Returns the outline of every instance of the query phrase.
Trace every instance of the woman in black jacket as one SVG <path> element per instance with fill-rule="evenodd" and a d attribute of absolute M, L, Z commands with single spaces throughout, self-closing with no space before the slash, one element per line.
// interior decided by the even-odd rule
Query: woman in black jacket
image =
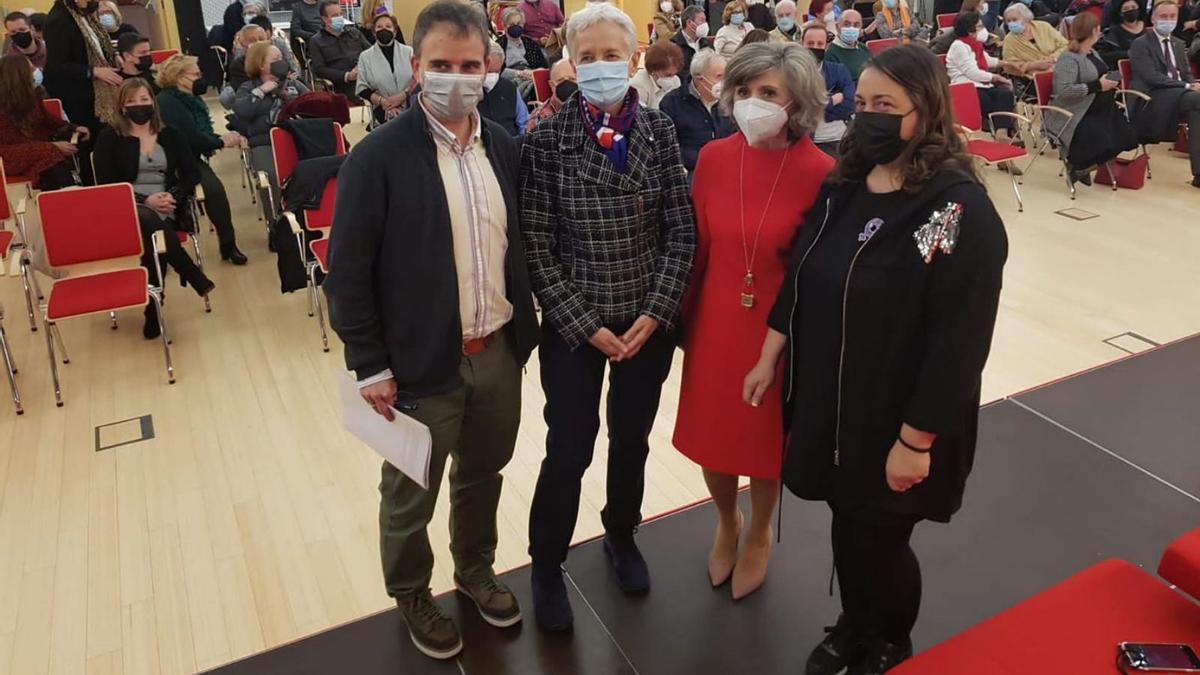
<path fill-rule="evenodd" d="M 162 123 L 153 94 L 145 81 L 138 78 L 126 81 L 118 90 L 116 101 L 117 111 L 115 126 L 104 127 L 97 141 L 94 156 L 97 184 L 132 183 L 143 240 L 142 265 L 148 269 L 151 284 L 161 284 L 155 273 L 154 257 L 155 251 L 151 238 L 155 232 L 163 232 L 166 248 L 165 260 L 179 275 L 182 282 L 190 285 L 200 297 L 206 295 L 216 287 L 183 249 L 176 235 L 176 230 L 187 230 L 191 223 L 187 205 L 200 178 L 190 149 L 182 135 Z M 147 304 L 144 335 L 148 340 L 160 336 L 155 305 Z"/>
<path fill-rule="evenodd" d="M 973 462 L 982 372 L 990 347 L 1007 250 L 1005 229 L 969 160 L 954 125 L 944 69 L 929 50 L 915 45 L 893 48 L 875 56 L 860 76 L 856 97 L 858 116 L 842 144 L 842 156 L 797 241 L 791 270 L 773 310 L 760 361 L 745 379 L 744 398 L 752 406 L 760 403 L 787 346 L 784 416 L 789 430 L 783 470 L 783 482 L 800 498 L 827 501 L 833 513 L 832 544 L 844 611 L 834 630 L 810 655 L 807 675 L 834 674 L 847 667 L 853 675 L 880 674 L 912 655 L 910 634 L 919 610 L 922 577 L 909 539 L 916 524 L 925 519 L 947 523 L 960 506 L 965 483 Z"/>
<path fill-rule="evenodd" d="M 44 37 L 47 48 L 47 60 L 44 72 L 44 85 L 49 97 L 61 99 L 65 113 L 72 122 L 90 128 L 94 137 L 112 109 L 113 94 L 123 81 L 115 65 L 115 54 L 109 36 L 97 19 L 98 0 L 55 0 L 47 21 Z"/>

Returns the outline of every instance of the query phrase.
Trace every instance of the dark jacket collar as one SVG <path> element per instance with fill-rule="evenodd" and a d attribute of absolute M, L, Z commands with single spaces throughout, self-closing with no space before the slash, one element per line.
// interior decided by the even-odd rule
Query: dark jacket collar
<path fill-rule="evenodd" d="M 560 139 L 560 151 L 565 155 L 578 155 L 577 169 L 578 175 L 593 182 L 610 185 L 626 192 L 633 192 L 639 190 L 648 171 L 649 164 L 653 159 L 656 142 L 653 132 L 651 118 L 652 113 L 639 104 L 629 135 L 628 159 L 625 173 L 618 173 L 585 126 L 581 115 L 582 95 L 576 92 L 562 107 L 556 118 L 562 119 L 562 133 Z M 571 162 L 564 162 L 564 166 L 570 166 Z"/>
<path fill-rule="evenodd" d="M 963 184 L 978 182 L 966 173 L 954 167 L 948 167 L 940 170 L 930 178 L 912 198 L 904 201 L 902 207 L 888 221 L 908 223 L 914 217 L 923 217 L 926 211 L 944 205 L 935 203 L 952 189 Z M 847 182 L 834 185 L 826 184 L 827 195 L 837 207 L 846 205 L 862 182 Z"/>

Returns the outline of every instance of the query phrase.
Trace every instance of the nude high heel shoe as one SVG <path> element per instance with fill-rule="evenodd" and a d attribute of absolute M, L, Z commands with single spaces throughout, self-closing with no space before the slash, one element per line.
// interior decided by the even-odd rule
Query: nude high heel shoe
<path fill-rule="evenodd" d="M 760 588 L 764 583 L 773 542 L 773 532 L 769 527 L 766 542 L 755 542 L 747 541 L 742 547 L 732 577 L 732 596 L 735 601 L 740 600 L 752 594 Z"/>
<path fill-rule="evenodd" d="M 711 584 L 715 588 L 719 587 L 727 582 L 733 575 L 738 553 L 738 544 L 742 528 L 743 518 L 739 510 L 737 516 L 737 529 L 733 532 L 724 532 L 719 523 L 708 563 L 708 570 Z"/>

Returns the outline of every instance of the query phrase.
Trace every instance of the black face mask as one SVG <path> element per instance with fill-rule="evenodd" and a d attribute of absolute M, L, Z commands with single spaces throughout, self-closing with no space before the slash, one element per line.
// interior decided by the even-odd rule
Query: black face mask
<path fill-rule="evenodd" d="M 561 102 L 565 102 L 578 91 L 578 86 L 576 82 L 567 80 L 559 83 L 555 88 L 554 96 Z"/>
<path fill-rule="evenodd" d="M 196 96 L 203 96 L 207 90 L 207 85 L 202 77 L 198 77 L 192 84 L 192 93 Z"/>
<path fill-rule="evenodd" d="M 901 124 L 906 115 L 868 112 L 858 112 L 855 117 L 851 130 L 857 146 L 867 161 L 873 165 L 886 165 L 894 161 L 902 154 L 907 142 L 900 137 Z"/>
<path fill-rule="evenodd" d="M 87 3 L 83 10 L 84 14 L 93 14 L 98 10 L 99 4 L 98 0 L 92 0 Z"/>
<path fill-rule="evenodd" d="M 384 29 L 376 32 L 376 38 L 378 43 L 382 46 L 388 46 L 392 44 L 395 36 L 393 32 L 389 30 Z"/>
<path fill-rule="evenodd" d="M 825 49 L 810 48 L 810 52 L 818 62 L 822 62 L 824 60 L 826 51 Z"/>
<path fill-rule="evenodd" d="M 155 108 L 151 105 L 134 105 L 125 107 L 124 112 L 125 116 L 132 122 L 139 125 L 148 123 L 153 117 Z"/>
<path fill-rule="evenodd" d="M 1123 22 L 1128 23 L 1134 23 L 1140 20 L 1140 11 L 1136 10 L 1128 10 L 1121 13 L 1121 18 Z"/>
<path fill-rule="evenodd" d="M 275 61 L 270 66 L 270 72 L 276 79 L 281 80 L 286 79 L 290 71 L 289 64 L 285 61 Z"/>
<path fill-rule="evenodd" d="M 33 43 L 34 36 L 31 31 L 16 33 L 11 39 L 14 45 L 21 49 L 28 49 Z"/>
<path fill-rule="evenodd" d="M 139 58 L 137 64 L 138 70 L 141 72 L 145 72 L 150 71 L 153 65 L 153 60 L 148 54 Z"/>

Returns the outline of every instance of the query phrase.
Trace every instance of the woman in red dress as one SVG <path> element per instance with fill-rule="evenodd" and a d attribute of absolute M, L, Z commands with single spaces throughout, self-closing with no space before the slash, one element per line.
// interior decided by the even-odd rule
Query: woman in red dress
<path fill-rule="evenodd" d="M 693 194 L 698 230 L 696 265 L 684 311 L 686 329 L 682 389 L 674 436 L 675 447 L 703 467 L 705 479 L 720 516 L 709 561 L 709 575 L 714 588 L 732 579 L 732 596 L 737 600 L 755 591 L 764 581 L 772 540 L 771 520 L 777 503 L 784 444 L 779 387 L 769 391 L 759 407 L 745 405 L 741 392 L 745 374 L 757 362 L 769 312 L 785 275 L 792 244 L 833 163 L 810 139 L 811 132 L 823 118 L 826 94 L 818 62 L 799 44 L 758 43 L 741 48 L 728 64 L 721 100 L 722 109 L 731 111 L 740 133 L 704 146 L 694 175 Z M 743 519 L 737 505 L 738 477 L 750 477 L 752 512 L 744 547 L 739 548 Z"/>
<path fill-rule="evenodd" d="M 62 188 L 74 184 L 68 158 L 76 153 L 77 147 L 66 141 L 74 131 L 79 131 L 82 139 L 87 139 L 87 127 L 75 127 L 60 119 L 55 119 L 45 112 L 35 86 L 35 70 L 26 57 L 19 54 L 11 54 L 0 58 L 0 159 L 4 163 L 6 175 L 29 177 L 35 187 L 45 190 Z"/>

